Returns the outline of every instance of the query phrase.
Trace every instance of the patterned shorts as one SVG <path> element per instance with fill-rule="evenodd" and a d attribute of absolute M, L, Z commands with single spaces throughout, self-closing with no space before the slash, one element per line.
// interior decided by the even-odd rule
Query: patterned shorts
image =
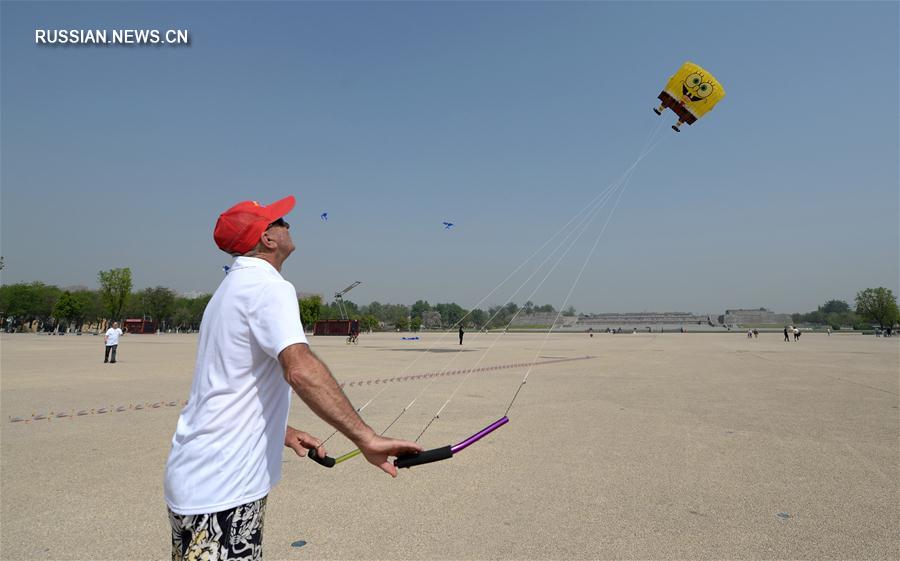
<path fill-rule="evenodd" d="M 172 530 L 172 561 L 260 561 L 262 557 L 262 544 L 263 524 L 267 496 L 256 501 L 238 506 L 232 509 L 211 514 L 179 515 L 169 510 L 169 518 Z"/>

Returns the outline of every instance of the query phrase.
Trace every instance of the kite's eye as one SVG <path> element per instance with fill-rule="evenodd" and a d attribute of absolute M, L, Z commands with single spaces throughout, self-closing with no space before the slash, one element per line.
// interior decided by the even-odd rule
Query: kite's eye
<path fill-rule="evenodd" d="M 706 82 L 702 82 L 698 87 L 696 92 L 696 96 L 701 98 L 705 98 L 709 96 L 713 91 L 713 86 Z"/>
<path fill-rule="evenodd" d="M 702 79 L 699 73 L 693 73 L 686 78 L 684 82 L 687 87 L 694 88 L 701 85 Z"/>

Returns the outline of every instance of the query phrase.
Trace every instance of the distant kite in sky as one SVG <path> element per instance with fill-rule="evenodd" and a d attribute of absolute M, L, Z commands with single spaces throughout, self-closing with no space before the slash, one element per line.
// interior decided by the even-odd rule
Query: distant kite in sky
<path fill-rule="evenodd" d="M 230 266 L 226 265 L 225 264 L 222 268 L 225 274 L 227 275 L 230 269 Z"/>
<path fill-rule="evenodd" d="M 443 222 L 444 228 L 448 230 L 454 227 L 454 224 L 450 222 Z"/>
<path fill-rule="evenodd" d="M 328 214 L 329 213 L 325 212 L 321 214 L 320 217 L 323 221 L 327 221 L 328 219 Z"/>

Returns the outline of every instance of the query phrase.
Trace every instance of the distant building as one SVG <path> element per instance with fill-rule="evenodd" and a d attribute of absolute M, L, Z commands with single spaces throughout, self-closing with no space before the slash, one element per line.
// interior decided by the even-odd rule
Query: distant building
<path fill-rule="evenodd" d="M 510 326 L 514 327 L 521 326 L 549 326 L 554 325 L 558 327 L 573 324 L 575 319 L 574 317 L 558 315 L 558 312 L 541 312 L 530 314 L 520 312 L 512 321 Z"/>
<path fill-rule="evenodd" d="M 637 313 L 613 313 L 583 314 L 578 317 L 577 326 L 594 327 L 595 331 L 598 327 L 633 327 L 663 325 L 685 325 L 689 324 L 710 326 L 712 322 L 709 315 L 700 315 L 684 312 L 641 312 Z"/>
<path fill-rule="evenodd" d="M 152 334 L 157 332 L 157 324 L 150 316 L 146 315 L 142 318 L 129 318 L 124 320 L 123 327 L 125 332 L 131 334 Z"/>
<path fill-rule="evenodd" d="M 722 318 L 721 322 L 727 325 L 758 324 L 768 324 L 787 325 L 793 323 L 790 314 L 779 314 L 764 308 L 757 309 L 742 309 L 726 310 L 725 314 Z"/>

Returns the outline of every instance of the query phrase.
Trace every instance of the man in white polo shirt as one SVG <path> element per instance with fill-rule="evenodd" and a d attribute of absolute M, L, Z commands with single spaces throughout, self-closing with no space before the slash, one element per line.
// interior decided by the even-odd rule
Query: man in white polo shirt
<path fill-rule="evenodd" d="M 295 206 L 293 195 L 267 206 L 251 201 L 241 202 L 219 216 L 213 236 L 219 248 L 237 257 L 204 311 L 200 330 L 196 363 L 189 401 L 179 417 L 166 468 L 164 487 L 172 531 L 172 560 L 201 558 L 205 554 L 214 559 L 261 559 L 263 522 L 266 497 L 281 477 L 282 446 L 288 446 L 302 457 L 312 448 L 321 457 L 327 455 L 319 439 L 287 425 L 292 388 L 317 415 L 348 437 L 370 462 L 396 478 L 397 470 L 388 457 L 422 451 L 414 442 L 383 438 L 363 422 L 324 364 L 310 351 L 300 320 L 295 287 L 280 275 L 281 266 L 294 249 L 287 222 L 283 218 Z"/>
<path fill-rule="evenodd" d="M 105 354 L 104 363 L 109 363 L 107 362 L 116 363 L 117 362 L 116 357 L 119 338 L 123 333 L 119 326 L 118 322 L 113 322 L 112 326 L 107 331 L 104 338 L 105 346 Z M 110 359 L 110 353 L 111 355 L 111 362 Z"/>

